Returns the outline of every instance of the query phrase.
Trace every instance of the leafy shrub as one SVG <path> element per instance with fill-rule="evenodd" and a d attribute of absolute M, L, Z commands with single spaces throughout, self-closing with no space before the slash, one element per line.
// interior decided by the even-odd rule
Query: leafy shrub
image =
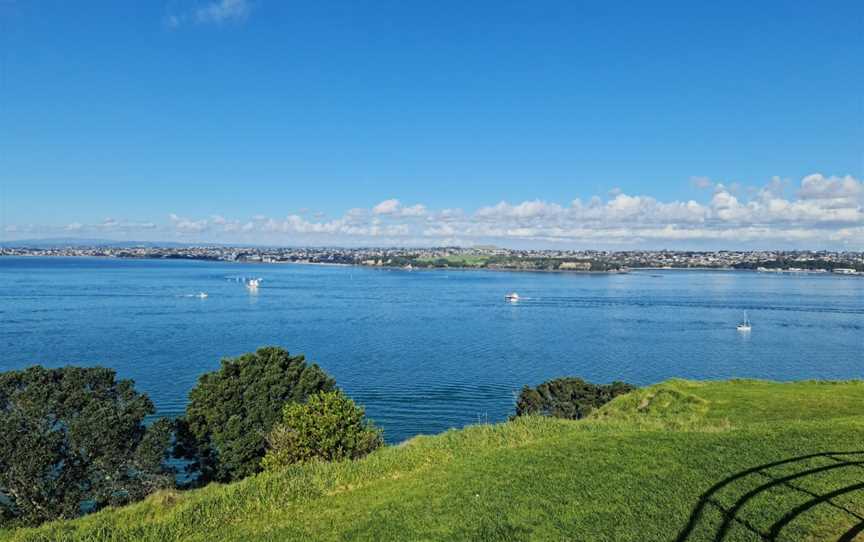
<path fill-rule="evenodd" d="M 291 356 L 286 350 L 276 347 L 266 347 L 233 359 L 224 359 L 219 370 L 201 376 L 197 385 L 191 392 L 185 416 L 178 423 L 178 456 L 194 460 L 193 468 L 200 472 L 199 482 L 214 480 L 228 483 L 262 470 L 260 463 L 265 453 L 266 436 L 279 419 L 283 406 L 287 403 L 300 403 L 316 392 L 334 390 L 335 382 L 315 364 L 307 364 L 303 356 Z"/>
<path fill-rule="evenodd" d="M 541 415 L 571 419 L 580 419 L 586 416 L 593 410 L 608 402 L 617 396 L 636 390 L 634 386 L 626 383 L 617 381 L 607 385 L 592 384 L 579 378 L 569 377 L 556 379 L 545 382 L 534 388 L 524 386 L 519 396 L 516 405 L 516 416 L 529 415 Z"/>
<path fill-rule="evenodd" d="M 312 395 L 305 404 L 290 403 L 285 405 L 282 415 L 282 421 L 275 426 L 268 438 L 269 448 L 263 462 L 264 468 L 269 470 L 290 464 L 318 460 L 331 461 L 360 458 L 382 445 L 381 431 L 364 418 L 364 408 L 358 406 L 339 390 Z"/>
<path fill-rule="evenodd" d="M 115 371 L 105 368 L 68 367 L 52 369 L 35 366 L 25 370 L 0 373 L 0 519 L 23 524 L 36 524 L 50 519 L 76 517 L 85 509 L 91 511 L 140 499 L 154 490 L 173 485 L 173 472 L 164 466 L 173 425 L 163 418 L 146 428 L 142 421 L 156 410 L 146 395 L 136 392 L 132 380 L 115 380 Z"/>

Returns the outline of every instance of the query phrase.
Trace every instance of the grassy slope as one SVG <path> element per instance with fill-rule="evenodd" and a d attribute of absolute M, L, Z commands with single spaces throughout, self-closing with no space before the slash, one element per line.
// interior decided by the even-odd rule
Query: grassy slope
<path fill-rule="evenodd" d="M 482 267 L 488 261 L 489 257 L 487 256 L 472 256 L 450 255 L 443 258 L 445 260 L 452 266 L 469 267 Z M 418 261 L 423 262 L 433 262 L 438 260 L 440 258 L 418 258 Z"/>
<path fill-rule="evenodd" d="M 836 540 L 860 522 L 853 514 L 864 516 L 864 489 L 857 490 L 864 477 L 864 454 L 817 456 L 748 472 L 753 467 L 805 455 L 864 450 L 864 382 L 777 384 L 753 381 L 706 383 L 672 381 L 614 400 L 590 420 L 579 422 L 534 418 L 496 425 L 484 425 L 411 440 L 404 446 L 386 448 L 359 462 L 310 465 L 262 475 L 228 486 L 213 486 L 187 493 L 162 493 L 136 505 L 10 534 L 10 540 L 204 540 L 673 540 L 684 531 L 687 540 L 760 540 L 754 531 L 770 534 L 773 525 L 779 540 Z M 696 517 L 701 496 L 718 482 L 738 473 L 742 473 L 715 491 Z M 819 496 L 837 492 L 829 501 Z M 683 531 L 693 517 L 691 530 Z M 731 520 L 724 523 L 723 509 Z"/>

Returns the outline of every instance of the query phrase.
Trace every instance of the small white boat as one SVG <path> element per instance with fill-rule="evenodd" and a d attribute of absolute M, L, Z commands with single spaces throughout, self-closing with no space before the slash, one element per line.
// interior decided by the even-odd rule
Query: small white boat
<path fill-rule="evenodd" d="M 200 299 L 206 299 L 208 296 L 208 294 L 204 292 L 199 292 L 195 297 L 199 298 Z"/>
<path fill-rule="evenodd" d="M 512 303 L 514 302 L 518 302 L 520 298 L 518 294 L 515 292 L 513 292 L 506 295 L 505 296 L 505 300 Z"/>
<path fill-rule="evenodd" d="M 247 287 L 251 290 L 257 290 L 260 284 L 261 279 L 257 279 L 250 279 L 247 283 Z"/>
<path fill-rule="evenodd" d="M 745 311 L 745 317 L 743 321 L 737 324 L 736 329 L 740 332 L 751 332 L 752 326 L 748 316 Z"/>

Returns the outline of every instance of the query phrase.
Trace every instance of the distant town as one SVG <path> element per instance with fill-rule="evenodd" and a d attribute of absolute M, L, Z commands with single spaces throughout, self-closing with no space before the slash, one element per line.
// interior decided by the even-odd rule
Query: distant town
<path fill-rule="evenodd" d="M 453 247 L 423 248 L 284 248 L 217 246 L 70 246 L 0 246 L 0 256 L 106 257 L 112 258 L 165 259 L 183 259 L 272 264 L 288 263 L 307 264 L 336 264 L 409 269 L 436 268 L 461 268 L 503 270 L 618 273 L 641 268 L 682 269 L 744 269 L 762 272 L 791 273 L 831 273 L 864 276 L 864 252 L 809 251 L 697 251 L 642 250 L 626 251 L 570 250 L 522 250 L 485 246 L 467 248 Z"/>

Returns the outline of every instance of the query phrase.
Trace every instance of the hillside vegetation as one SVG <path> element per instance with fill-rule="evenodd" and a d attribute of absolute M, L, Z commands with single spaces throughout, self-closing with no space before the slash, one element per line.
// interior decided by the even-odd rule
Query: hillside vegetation
<path fill-rule="evenodd" d="M 359 461 L 287 467 L 227 485 L 214 484 L 193 492 L 160 492 L 142 502 L 74 520 L 6 533 L 0 538 L 17 541 L 48 541 L 385 540 L 634 540 L 818 541 L 864 539 L 864 383 L 730 381 L 713 383 L 672 381 L 621 396 L 580 422 L 530 416 L 498 425 L 479 425 L 434 436 L 417 437 L 399 446 L 384 448 Z"/>

